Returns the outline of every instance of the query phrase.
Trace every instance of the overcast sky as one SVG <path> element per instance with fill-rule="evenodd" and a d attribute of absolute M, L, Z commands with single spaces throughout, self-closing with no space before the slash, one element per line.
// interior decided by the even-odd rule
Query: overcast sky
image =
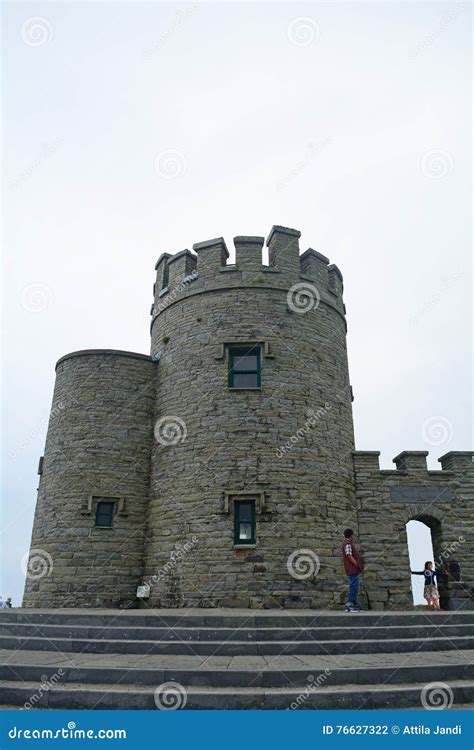
<path fill-rule="evenodd" d="M 233 235 L 266 235 L 274 223 L 301 229 L 301 250 L 310 246 L 330 257 L 344 275 L 357 448 L 380 450 L 383 469 L 401 449 L 430 450 L 430 466 L 438 469 L 437 457 L 450 450 L 472 450 L 471 109 L 470 5 L 455 3 L 189 3 L 12 3 L 4 5 L 3 125 L 4 129 L 4 334 L 2 527 L 4 576 L 0 592 L 20 603 L 23 586 L 20 559 L 28 551 L 36 496 L 38 458 L 43 452 L 57 358 L 80 348 L 117 348 L 148 353 L 154 264 L 161 251 L 175 252 L 221 234 L 231 247 Z"/>

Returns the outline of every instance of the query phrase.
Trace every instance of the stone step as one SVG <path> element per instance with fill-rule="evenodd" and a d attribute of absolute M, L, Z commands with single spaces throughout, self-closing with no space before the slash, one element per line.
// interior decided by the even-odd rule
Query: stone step
<path fill-rule="evenodd" d="M 108 684 L 83 685 L 76 683 L 58 684 L 40 693 L 37 682 L 15 682 L 5 681 L 0 684 L 0 703 L 11 705 L 32 705 L 36 708 L 63 709 L 156 709 L 161 697 L 162 704 L 169 708 L 177 705 L 185 709 L 285 709 L 294 707 L 299 710 L 310 709 L 350 709 L 423 708 L 421 700 L 426 683 L 388 685 L 384 684 L 367 684 L 362 687 L 356 683 L 339 686 L 321 687 L 308 686 L 300 690 L 290 687 L 281 688 L 241 687 L 218 688 L 186 687 L 173 682 L 174 696 L 170 695 L 169 702 L 164 703 L 164 693 L 159 683 L 155 688 L 147 686 L 114 685 L 112 689 Z M 474 698 L 474 686 L 470 680 L 451 680 L 449 699 L 460 705 L 472 702 Z"/>
<path fill-rule="evenodd" d="M 80 610 L 53 610 L 19 609 L 0 610 L 0 623 L 10 622 L 76 626 L 83 625 L 101 627 L 111 626 L 136 627 L 144 626 L 155 627 L 171 627 L 178 626 L 194 628 L 214 627 L 225 628 L 246 627 L 250 629 L 258 628 L 299 627 L 343 627 L 357 625 L 371 626 L 424 625 L 428 623 L 452 625 L 474 625 L 474 611 L 431 612 L 425 611 L 385 612 L 374 612 L 348 613 L 340 611 L 294 610 L 256 610 L 177 609 L 167 610 Z"/>
<path fill-rule="evenodd" d="M 333 640 L 230 641 L 192 641 L 162 640 L 106 639 L 94 640 L 74 638 L 59 638 L 27 637 L 9 635 L 0 637 L 0 649 L 38 650 L 50 651 L 55 649 L 61 652 L 102 653 L 122 654 L 126 653 L 147 654 L 249 655 L 296 654 L 345 654 L 349 652 L 360 653 L 391 653 L 404 651 L 407 647 L 407 640 L 398 638 L 363 639 L 349 638 Z M 410 638 L 410 644 L 414 650 L 432 650 L 470 649 L 474 648 L 474 636 L 465 636 L 418 638 Z"/>
<path fill-rule="evenodd" d="M 421 689 L 431 682 L 446 681 L 456 705 L 468 705 L 474 698 L 474 612 L 433 613 L 401 612 L 348 614 L 344 613 L 277 611 L 251 613 L 247 610 L 136 611 L 0 610 L 0 704 L 54 708 L 155 708 L 154 690 L 164 683 L 175 682 L 186 695 L 186 708 L 287 708 L 294 704 L 302 708 L 421 708 Z"/>
<path fill-rule="evenodd" d="M 37 686 L 44 682 L 53 685 L 58 681 L 65 683 L 124 685 L 158 685 L 172 680 L 188 687 L 297 687 L 301 690 L 319 680 L 325 686 L 351 684 L 363 685 L 368 684 L 433 682 L 439 679 L 441 668 L 444 682 L 460 679 L 474 681 L 474 663 L 463 663 L 460 656 L 458 663 L 445 664 L 441 667 L 435 653 L 432 665 L 410 665 L 411 653 L 402 653 L 398 662 L 389 666 L 364 666 L 356 667 L 343 667 L 328 665 L 318 665 L 295 668 L 280 666 L 277 658 L 267 666 L 259 669 L 212 668 L 208 663 L 192 668 L 171 668 L 164 666 L 127 668 L 111 666 L 75 666 L 51 664 L 8 664 L 0 666 L 0 681 L 34 682 Z"/>
<path fill-rule="evenodd" d="M 242 627 L 229 628 L 203 627 L 196 628 L 179 626 L 156 627 L 97 626 L 62 624 L 0 622 L 0 636 L 40 637 L 49 639 L 58 638 L 100 640 L 192 641 L 285 641 L 316 640 L 320 641 L 348 639 L 403 639 L 464 636 L 474 636 L 474 624 L 447 624 L 425 623 L 418 625 L 381 625 L 370 626 L 362 624 L 356 620 L 344 627 L 291 627 L 282 628 L 260 627 L 256 628 Z"/>

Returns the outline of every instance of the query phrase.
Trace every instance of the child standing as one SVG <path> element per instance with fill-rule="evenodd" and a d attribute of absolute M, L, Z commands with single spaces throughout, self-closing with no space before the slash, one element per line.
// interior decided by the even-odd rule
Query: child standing
<path fill-rule="evenodd" d="M 433 570 L 433 563 L 430 561 L 425 562 L 424 571 L 411 571 L 412 574 L 417 575 L 424 575 L 424 588 L 423 595 L 427 602 L 429 611 L 433 609 L 439 611 L 440 609 L 438 588 L 435 582 L 440 572 Z"/>

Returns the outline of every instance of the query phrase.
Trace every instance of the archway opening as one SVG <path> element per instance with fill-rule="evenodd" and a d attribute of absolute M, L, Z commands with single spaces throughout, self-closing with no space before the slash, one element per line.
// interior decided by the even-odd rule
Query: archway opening
<path fill-rule="evenodd" d="M 418 520 L 412 519 L 406 525 L 407 538 L 410 566 L 411 570 L 419 571 L 423 570 L 425 562 L 429 560 L 434 561 L 433 543 L 431 531 L 428 525 Z M 411 584 L 413 600 L 414 605 L 421 605 L 426 603 L 423 597 L 424 577 L 417 575 L 411 575 Z"/>
<path fill-rule="evenodd" d="M 432 561 L 434 568 L 438 570 L 443 567 L 441 563 L 443 559 L 442 528 L 439 520 L 431 516 L 420 515 L 410 520 L 406 525 L 408 547 L 411 570 L 423 570 L 425 561 Z M 423 596 L 424 580 L 423 576 L 412 576 L 412 585 L 413 601 L 415 605 L 425 604 Z M 440 604 L 443 609 L 449 609 L 449 586 L 445 575 L 437 579 L 437 583 L 440 596 Z"/>

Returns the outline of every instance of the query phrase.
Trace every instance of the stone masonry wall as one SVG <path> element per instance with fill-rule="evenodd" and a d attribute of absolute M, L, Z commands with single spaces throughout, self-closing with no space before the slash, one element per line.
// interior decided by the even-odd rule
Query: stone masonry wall
<path fill-rule="evenodd" d="M 395 458 L 395 471 L 380 471 L 378 453 L 354 451 L 351 390 L 348 369 L 342 274 L 327 258 L 311 248 L 299 255 L 299 231 L 274 226 L 268 238 L 269 265 L 262 265 L 263 237 L 235 237 L 236 263 L 231 265 L 223 238 L 207 241 L 174 255 L 164 253 L 157 262 L 151 325 L 151 356 L 111 350 L 74 351 L 59 362 L 39 488 L 23 606 L 135 607 L 138 584 L 150 585 L 150 597 L 141 605 L 155 607 L 339 607 L 348 594 L 341 562 L 342 531 L 348 526 L 355 528 L 366 564 L 361 600 L 374 610 L 412 607 L 406 527 L 407 520 L 420 519 L 432 528 L 435 563 L 447 566 L 451 577 L 441 585 L 444 605 L 453 608 L 473 606 L 474 544 L 472 505 L 474 498 L 474 453 L 451 452 L 441 458 L 442 471 L 427 471 L 426 452 L 404 452 Z M 261 388 L 253 390 L 228 388 L 229 345 L 256 346 L 261 353 Z M 240 499 L 256 500 L 256 545 L 234 547 L 234 502 Z M 113 528 L 95 527 L 96 500 L 115 500 Z"/>
<path fill-rule="evenodd" d="M 270 266 L 262 266 L 263 237 L 235 237 L 236 265 L 227 265 L 228 251 L 222 238 L 194 245 L 197 257 L 187 251 L 158 260 L 152 323 L 152 356 L 160 356 L 157 372 L 157 416 L 164 434 L 153 442 L 150 503 L 144 582 L 152 583 L 149 606 L 220 606 L 265 607 L 331 606 L 347 593 L 339 554 L 343 527 L 355 520 L 352 456 L 353 444 L 352 409 L 347 360 L 345 310 L 342 300 L 342 275 L 325 257 L 310 249 L 299 258 L 298 231 L 275 227 L 268 238 Z M 229 390 L 227 380 L 228 344 L 241 343 L 262 346 L 261 390 Z M 257 498 L 257 542 L 255 548 L 233 548 L 233 500 L 247 497 Z M 292 553 L 303 564 L 313 565 L 315 574 L 304 578 L 290 574 L 287 561 Z"/>
<path fill-rule="evenodd" d="M 143 572 L 144 534 L 149 483 L 149 466 L 155 398 L 155 365 L 145 355 L 105 350 L 95 350 L 70 354 L 58 362 L 57 374 L 37 502 L 23 606 L 69 606 L 126 606 L 134 602 L 136 589 Z M 112 528 L 95 528 L 95 497 L 118 499 Z"/>
<path fill-rule="evenodd" d="M 435 565 L 446 569 L 448 576 L 439 582 L 442 608 L 474 607 L 473 583 L 474 579 L 474 527 L 472 517 L 474 494 L 474 452 L 451 452 L 440 458 L 442 471 L 428 471 L 426 460 L 427 452 L 405 451 L 395 458 L 396 470 L 381 471 L 379 467 L 379 453 L 356 451 L 354 455 L 359 537 L 366 568 L 363 578 L 369 604 L 372 609 L 390 609 L 411 608 L 413 604 L 406 530 L 408 520 L 420 520 L 431 528 Z M 460 580 L 451 574 L 460 568 Z"/>

